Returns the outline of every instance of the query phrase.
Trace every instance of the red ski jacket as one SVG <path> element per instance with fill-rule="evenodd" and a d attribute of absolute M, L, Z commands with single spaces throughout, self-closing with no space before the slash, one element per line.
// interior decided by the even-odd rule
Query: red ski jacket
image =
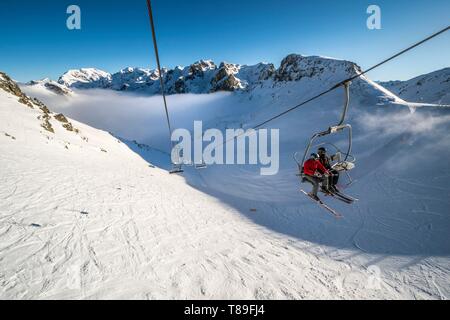
<path fill-rule="evenodd" d="M 312 159 L 308 159 L 304 164 L 304 169 L 303 167 L 304 174 L 311 176 L 315 176 L 313 175 L 318 171 L 323 174 L 326 173 L 328 173 L 328 171 L 322 164 L 319 160 Z"/>

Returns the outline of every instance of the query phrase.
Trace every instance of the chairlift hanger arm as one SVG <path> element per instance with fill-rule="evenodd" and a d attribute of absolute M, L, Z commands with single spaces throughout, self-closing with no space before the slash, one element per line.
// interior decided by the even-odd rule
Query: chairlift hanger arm
<path fill-rule="evenodd" d="M 349 105 L 350 98 L 350 94 L 349 90 L 351 82 L 349 81 L 345 82 L 343 84 L 345 91 L 345 100 L 343 112 L 339 123 L 338 123 L 337 127 L 342 126 L 345 120 L 347 113 Z"/>
<path fill-rule="evenodd" d="M 344 86 L 345 94 L 345 98 L 343 111 L 340 120 L 337 125 L 329 127 L 328 130 L 314 134 L 310 139 L 304 154 L 302 162 L 302 168 L 304 163 L 314 141 L 316 139 L 327 135 L 336 133 L 346 129 L 348 129 L 349 133 L 348 138 L 348 149 L 345 158 L 343 162 L 347 161 L 352 149 L 352 127 L 348 124 L 344 124 L 346 117 L 349 105 L 350 97 L 349 89 L 351 82 L 349 81 L 345 81 L 339 85 Z"/>

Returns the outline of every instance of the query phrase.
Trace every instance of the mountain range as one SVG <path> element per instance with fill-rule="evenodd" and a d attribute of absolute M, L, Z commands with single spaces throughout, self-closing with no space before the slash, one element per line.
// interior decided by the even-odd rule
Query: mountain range
<path fill-rule="evenodd" d="M 166 93 L 171 94 L 193 93 L 199 94 L 211 93 L 221 91 L 249 91 L 258 86 L 276 86 L 283 82 L 298 81 L 304 78 L 313 78 L 329 82 L 331 74 L 339 74 L 354 75 L 361 71 L 360 67 L 353 62 L 317 56 L 306 56 L 295 54 L 290 54 L 282 60 L 279 69 L 273 63 L 259 63 L 255 65 L 244 65 L 222 62 L 218 65 L 210 60 L 201 60 L 185 67 L 178 66 L 172 69 L 163 68 L 162 70 Z M 23 85 L 32 86 L 42 86 L 55 93 L 63 95 L 69 95 L 73 89 L 109 89 L 117 91 L 126 91 L 154 95 L 160 93 L 160 84 L 158 71 L 149 69 L 134 67 L 127 67 L 113 74 L 94 68 L 85 68 L 69 70 L 59 77 L 57 81 L 47 79 L 31 81 Z M 406 81 L 400 81 L 378 82 L 378 84 L 391 91 L 401 99 L 411 102 L 446 104 L 450 104 L 450 67 Z"/>

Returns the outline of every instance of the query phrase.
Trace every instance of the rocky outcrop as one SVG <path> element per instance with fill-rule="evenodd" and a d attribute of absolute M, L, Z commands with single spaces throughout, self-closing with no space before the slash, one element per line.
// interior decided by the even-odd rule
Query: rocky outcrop
<path fill-rule="evenodd" d="M 186 67 L 177 66 L 173 69 L 162 69 L 162 76 L 167 94 L 193 93 L 207 93 L 221 91 L 249 90 L 265 82 L 273 83 L 291 81 L 300 81 L 305 78 L 317 78 L 331 81 L 353 75 L 360 70 L 357 65 L 349 61 L 314 56 L 308 57 L 292 53 L 282 60 L 280 67 L 276 69 L 272 63 L 259 63 L 255 65 L 242 65 L 223 62 L 218 66 L 212 60 L 200 60 Z M 59 78 L 57 85 L 78 89 L 97 88 L 137 92 L 153 95 L 161 93 L 160 76 L 157 70 L 129 67 L 123 69 L 116 73 L 112 74 L 97 69 L 89 68 L 77 70 L 70 70 Z M 65 91 L 54 87 L 52 82 L 48 82 L 48 89 L 62 93 Z"/>
<path fill-rule="evenodd" d="M 49 109 L 46 105 L 36 98 L 31 98 L 22 92 L 22 91 L 15 81 L 14 81 L 6 74 L 0 71 L 0 90 L 3 90 L 17 97 L 19 102 L 26 106 L 39 111 L 39 115 L 37 117 L 41 122 L 40 126 L 47 131 L 51 133 L 55 132 L 53 127 L 50 121 L 52 117 L 59 121 L 66 130 L 73 131 L 77 133 L 80 131 L 74 127 L 63 114 L 54 115 Z M 37 83 L 32 84 L 30 82 L 29 85 L 36 85 Z M 42 80 L 39 84 L 43 84 Z"/>
<path fill-rule="evenodd" d="M 308 78 L 319 77 L 325 74 L 342 74 L 347 76 L 351 76 L 362 70 L 354 63 L 349 61 L 332 59 L 330 58 L 314 56 L 308 57 L 296 54 L 291 54 L 282 60 L 280 67 L 276 72 L 274 76 L 276 81 L 298 81 L 304 78 Z"/>
<path fill-rule="evenodd" d="M 68 131 L 73 131 L 77 133 L 79 132 L 79 130 L 73 127 L 72 123 L 68 121 L 68 120 L 64 115 L 60 113 L 61 114 L 54 115 L 53 117 L 58 121 L 62 123 L 63 128 L 64 128 Z"/>
<path fill-rule="evenodd" d="M 219 67 L 212 80 L 211 81 L 211 87 L 210 92 L 225 91 L 233 91 L 242 88 L 241 81 L 235 75 L 239 72 L 240 66 L 238 65 L 222 62 Z"/>
<path fill-rule="evenodd" d="M 6 74 L 2 72 L 0 72 L 0 89 L 1 89 L 18 97 L 20 102 L 26 105 L 31 108 L 34 108 L 33 99 L 30 98 L 23 93 L 15 81 L 14 81 Z"/>
<path fill-rule="evenodd" d="M 204 78 L 206 72 L 216 70 L 216 65 L 210 60 L 201 60 L 197 62 L 196 62 L 188 67 L 188 74 L 185 78 L 188 80 L 192 80 L 196 78 Z"/>

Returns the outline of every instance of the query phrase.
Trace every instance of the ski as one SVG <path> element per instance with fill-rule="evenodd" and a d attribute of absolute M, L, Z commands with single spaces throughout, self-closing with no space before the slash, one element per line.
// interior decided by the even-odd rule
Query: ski
<path fill-rule="evenodd" d="M 337 194 L 332 192 L 329 193 L 325 195 L 327 195 L 332 197 L 337 200 L 339 200 L 343 202 L 348 204 L 352 204 L 354 201 L 350 199 L 348 199 Z"/>
<path fill-rule="evenodd" d="M 336 218 L 339 219 L 344 217 L 339 213 L 330 207 L 321 200 L 318 201 L 312 198 L 308 193 L 301 189 L 301 192 L 305 194 L 308 198 L 315 202 L 330 213 Z"/>
<path fill-rule="evenodd" d="M 355 201 L 359 201 L 359 199 L 353 197 L 346 194 L 342 192 L 338 189 L 334 192 L 333 193 L 338 195 L 339 195 L 339 196 L 347 199 L 353 201 L 351 202 Z"/>
<path fill-rule="evenodd" d="M 337 200 L 339 200 L 348 204 L 352 204 L 353 202 L 353 200 L 349 198 L 345 197 L 340 194 L 339 194 L 336 192 L 330 191 L 332 190 L 327 191 L 321 190 L 321 191 L 325 196 L 329 196 L 334 198 Z"/>

